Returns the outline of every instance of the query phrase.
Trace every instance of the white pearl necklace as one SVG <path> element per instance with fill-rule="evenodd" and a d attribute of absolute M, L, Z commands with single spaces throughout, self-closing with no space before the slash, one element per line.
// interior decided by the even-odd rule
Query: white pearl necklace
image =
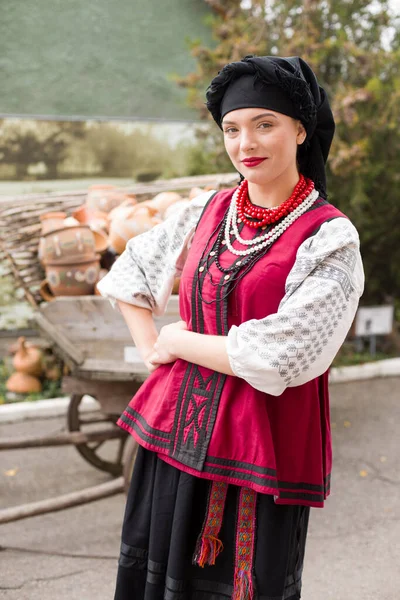
<path fill-rule="evenodd" d="M 237 216 L 236 199 L 239 190 L 236 190 L 232 198 L 228 213 L 225 229 L 225 243 L 230 252 L 237 256 L 245 256 L 258 251 L 270 244 L 280 237 L 289 226 L 303 214 L 304 214 L 319 196 L 318 191 L 314 189 L 304 201 L 290 213 L 276 226 L 265 234 L 252 239 L 244 239 L 240 236 L 237 225 Z M 230 241 L 230 235 L 231 229 L 234 234 L 237 241 L 246 246 L 252 246 L 245 250 L 239 250 L 233 247 Z"/>

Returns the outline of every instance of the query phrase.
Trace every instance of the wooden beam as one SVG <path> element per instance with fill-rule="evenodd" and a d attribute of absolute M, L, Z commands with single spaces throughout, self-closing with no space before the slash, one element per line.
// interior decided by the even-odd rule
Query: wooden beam
<path fill-rule="evenodd" d="M 4 438 L 0 440 L 0 450 L 7 450 L 31 448 L 51 447 L 56 446 L 84 444 L 97 441 L 104 441 L 112 439 L 117 439 L 125 436 L 126 434 L 122 429 L 115 427 L 116 428 L 95 432 L 84 433 L 82 432 L 63 432 L 53 435 L 38 437 Z"/>
<path fill-rule="evenodd" d="M 82 365 L 85 359 L 83 354 L 65 335 L 62 331 L 61 327 L 57 327 L 46 318 L 41 312 L 36 312 L 35 317 L 36 321 L 40 329 L 44 331 L 51 340 L 72 360 L 75 365 Z"/>
<path fill-rule="evenodd" d="M 41 515 L 69 508 L 105 498 L 122 492 L 124 488 L 124 480 L 122 476 L 114 480 L 75 492 L 53 498 L 18 506 L 0 510 L 0 524 L 8 523 L 14 521 L 38 515 Z"/>

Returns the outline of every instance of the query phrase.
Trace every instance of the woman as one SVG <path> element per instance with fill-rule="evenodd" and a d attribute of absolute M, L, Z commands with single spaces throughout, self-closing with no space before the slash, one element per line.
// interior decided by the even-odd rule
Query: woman
<path fill-rule="evenodd" d="M 132 434 L 140 445 L 125 513 L 115 599 L 186 600 L 244 599 L 293 600 L 300 598 L 302 569 L 310 507 L 322 507 L 330 491 L 331 449 L 327 371 L 354 318 L 364 281 L 357 232 L 349 220 L 326 200 L 325 165 L 334 132 L 334 122 L 326 95 L 309 66 L 300 58 L 250 57 L 225 66 L 207 90 L 207 106 L 223 133 L 226 150 L 242 181 L 236 189 L 202 194 L 180 213 L 143 235 L 133 239 L 98 288 L 122 313 L 151 374 L 120 418 L 119 425 Z M 152 317 L 163 313 L 176 275 L 182 275 L 179 296 L 181 321 L 164 327 L 158 336 Z"/>

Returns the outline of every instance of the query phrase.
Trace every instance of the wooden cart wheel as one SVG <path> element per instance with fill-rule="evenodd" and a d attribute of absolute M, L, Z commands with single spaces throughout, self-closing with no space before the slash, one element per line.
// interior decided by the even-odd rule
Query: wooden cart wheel
<path fill-rule="evenodd" d="M 136 457 L 139 446 L 138 442 L 131 436 L 129 436 L 126 447 L 123 465 L 124 489 L 127 495 L 129 489 Z"/>
<path fill-rule="evenodd" d="M 72 394 L 68 408 L 67 421 L 69 431 L 81 431 L 86 433 L 100 430 L 99 425 L 101 426 L 101 431 L 108 429 L 115 429 L 118 436 L 116 439 L 97 441 L 81 444 L 76 444 L 76 449 L 83 457 L 88 462 L 100 470 L 105 471 L 115 476 L 121 476 L 123 468 L 122 464 L 124 452 L 124 447 L 128 437 L 128 434 L 119 428 L 116 424 L 118 416 L 106 414 L 101 412 L 97 414 L 82 414 L 79 409 L 84 394 Z M 115 456 L 115 460 L 110 459 L 111 447 L 113 451 L 111 456 Z M 107 444 L 107 451 L 105 452 L 104 444 Z"/>

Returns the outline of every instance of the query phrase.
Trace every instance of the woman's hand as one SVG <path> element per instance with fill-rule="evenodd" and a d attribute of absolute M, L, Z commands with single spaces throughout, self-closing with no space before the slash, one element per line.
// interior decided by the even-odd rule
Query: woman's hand
<path fill-rule="evenodd" d="M 153 347 L 153 352 L 149 353 L 145 360 L 146 366 L 148 362 L 152 368 L 151 372 L 153 371 L 162 364 L 167 364 L 175 361 L 178 357 L 176 344 L 178 336 L 177 334 L 187 329 L 186 323 L 184 321 L 181 321 L 164 326 L 161 330 L 158 337 Z"/>

